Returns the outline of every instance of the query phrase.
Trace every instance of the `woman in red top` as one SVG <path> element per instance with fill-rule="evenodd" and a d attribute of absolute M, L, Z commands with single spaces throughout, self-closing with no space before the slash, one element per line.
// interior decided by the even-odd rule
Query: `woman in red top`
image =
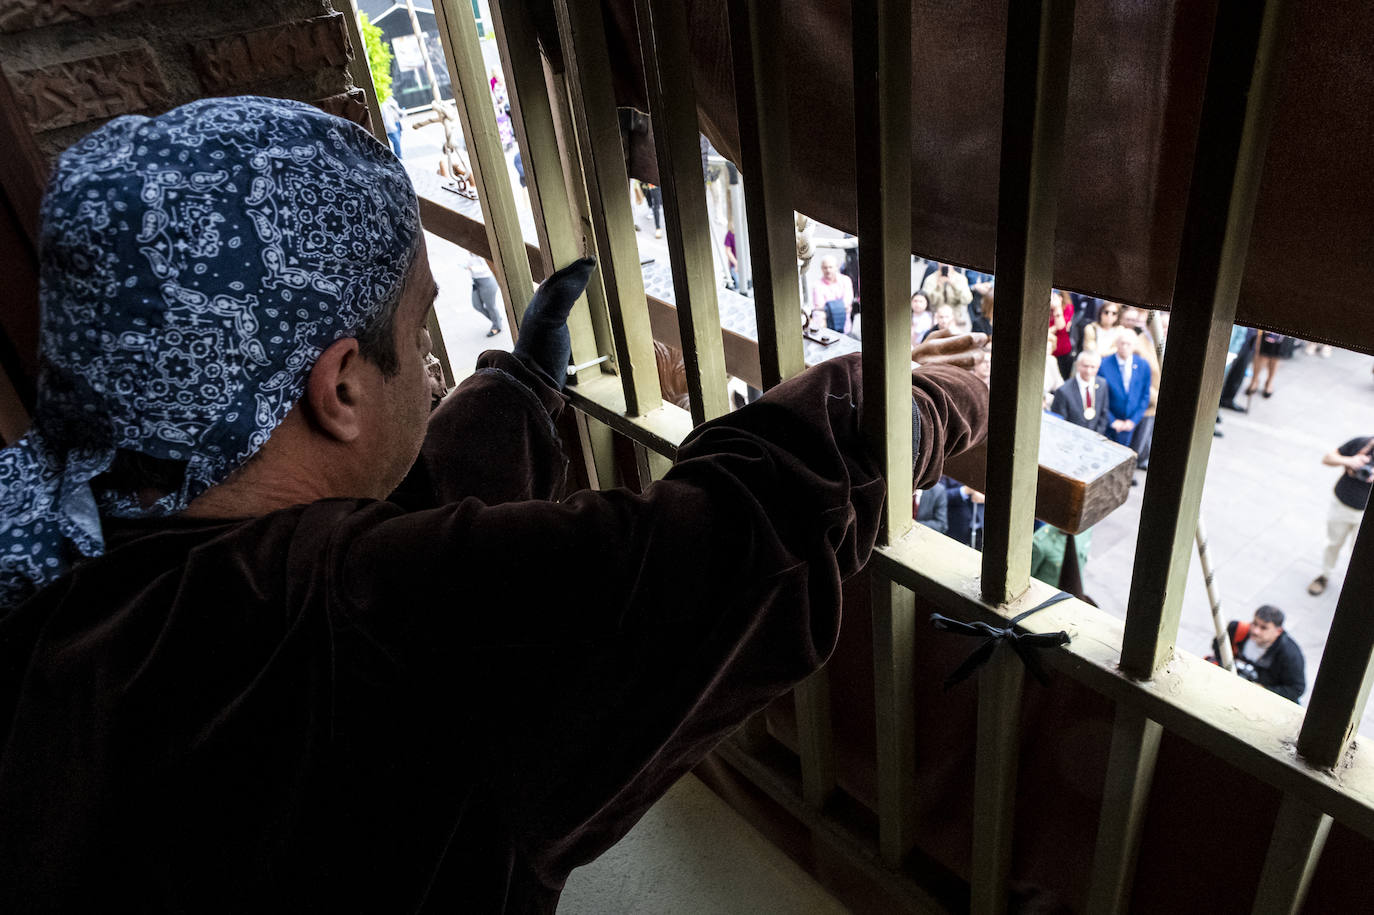
<path fill-rule="evenodd" d="M 1073 353 L 1069 329 L 1074 313 L 1073 303 L 1058 290 L 1051 290 L 1051 311 L 1049 327 L 1054 335 L 1055 343 L 1052 355 L 1056 358 L 1061 378 L 1067 380 L 1073 372 Z"/>

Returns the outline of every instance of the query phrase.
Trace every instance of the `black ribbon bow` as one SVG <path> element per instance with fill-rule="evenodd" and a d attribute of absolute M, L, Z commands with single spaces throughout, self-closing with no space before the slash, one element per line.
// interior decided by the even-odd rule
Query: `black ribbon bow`
<path fill-rule="evenodd" d="M 966 636 L 981 637 L 985 640 L 944 680 L 943 687 L 946 691 L 964 680 L 989 660 L 1000 642 L 1006 641 L 1021 659 L 1024 665 L 1042 685 L 1048 685 L 1049 679 L 1035 650 L 1068 644 L 1071 640 L 1066 631 L 1047 633 L 1018 633 L 1014 629 L 1022 620 L 1047 607 L 1074 596 L 1066 592 L 1061 591 L 1040 604 L 1013 617 L 1003 629 L 981 622 L 968 623 L 949 618 L 937 613 L 931 615 L 931 621 L 936 629 Z"/>

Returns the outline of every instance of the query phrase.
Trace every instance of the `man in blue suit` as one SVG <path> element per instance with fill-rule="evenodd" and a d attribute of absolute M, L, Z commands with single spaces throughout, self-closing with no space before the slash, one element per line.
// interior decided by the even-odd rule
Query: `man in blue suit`
<path fill-rule="evenodd" d="M 1136 338 L 1135 334 L 1123 334 L 1116 340 L 1115 355 L 1104 359 L 1098 376 L 1108 384 L 1108 437 L 1128 447 L 1131 443 L 1133 431 L 1141 421 L 1148 406 L 1151 381 L 1151 370 L 1149 364 L 1134 352 Z"/>

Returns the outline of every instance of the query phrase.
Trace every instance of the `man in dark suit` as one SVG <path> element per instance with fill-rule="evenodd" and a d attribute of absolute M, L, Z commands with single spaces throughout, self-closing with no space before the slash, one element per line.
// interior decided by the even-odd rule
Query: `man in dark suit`
<path fill-rule="evenodd" d="M 1135 334 L 1122 334 L 1116 341 L 1115 356 L 1102 361 L 1100 376 L 1108 388 L 1107 414 L 1110 431 L 1108 436 L 1121 444 L 1130 446 L 1134 430 L 1140 423 L 1149 404 L 1151 373 L 1149 364 L 1134 352 L 1136 338 Z"/>
<path fill-rule="evenodd" d="M 1108 426 L 1108 387 L 1105 381 L 1097 377 L 1101 361 L 1099 356 L 1091 350 L 1085 350 L 1079 354 L 1075 364 L 1075 373 L 1056 390 L 1051 405 L 1051 410 L 1069 421 L 1099 434 L 1105 434 Z"/>
<path fill-rule="evenodd" d="M 946 490 L 942 481 L 936 481 L 929 489 L 917 492 L 913 499 L 913 508 L 915 520 L 919 523 L 942 534 L 948 532 L 948 515 L 946 501 Z"/>
<path fill-rule="evenodd" d="M 952 538 L 981 551 L 983 543 L 983 512 L 985 499 L 983 493 L 976 491 L 949 478 L 944 478 L 940 481 L 945 485 L 948 526 L 946 534 Z"/>

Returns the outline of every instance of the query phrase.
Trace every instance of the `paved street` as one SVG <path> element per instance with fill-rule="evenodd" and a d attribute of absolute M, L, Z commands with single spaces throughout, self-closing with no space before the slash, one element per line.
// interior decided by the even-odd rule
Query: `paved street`
<path fill-rule="evenodd" d="M 1280 363 L 1273 398 L 1253 397 L 1249 414 L 1222 411 L 1224 438 L 1214 439 L 1204 491 L 1203 515 L 1226 619 L 1249 619 L 1256 607 L 1267 602 L 1281 608 L 1289 618 L 1285 628 L 1298 642 L 1306 656 L 1309 690 L 1319 662 L 1349 558 L 1349 544 L 1325 595 L 1311 598 L 1305 588 L 1320 571 L 1327 505 L 1340 469 L 1321 465 L 1321 456 L 1353 436 L 1374 433 L 1374 358 L 1337 349 L 1329 359 L 1299 353 Z M 1145 473 L 1137 473 L 1143 485 L 1132 489 L 1127 503 L 1095 528 L 1085 576 L 1085 591 L 1107 612 L 1124 619 L 1142 500 L 1148 489 Z M 1178 647 L 1195 655 L 1209 652 L 1213 629 L 1199 564 L 1194 554 L 1184 601 Z M 1374 736 L 1374 711 L 1365 715 L 1361 731 Z"/>

